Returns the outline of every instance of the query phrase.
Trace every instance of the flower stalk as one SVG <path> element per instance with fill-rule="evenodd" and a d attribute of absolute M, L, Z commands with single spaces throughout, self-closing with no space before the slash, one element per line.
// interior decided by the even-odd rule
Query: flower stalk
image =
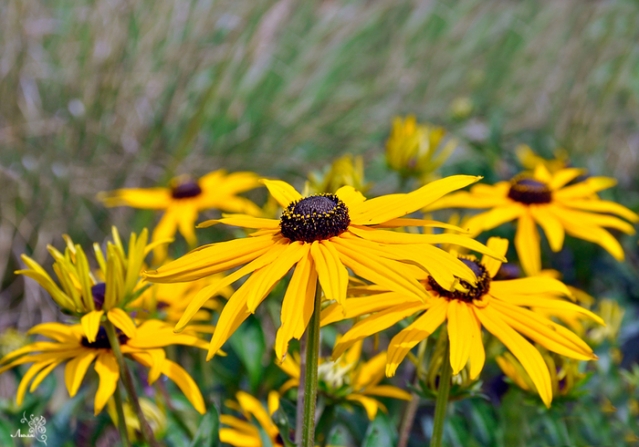
<path fill-rule="evenodd" d="M 412 396 L 411 400 L 407 406 L 400 429 L 398 447 L 407 447 L 410 434 L 418 407 L 419 407 L 420 397 L 415 391 L 412 391 Z M 423 367 L 427 344 L 428 339 L 424 339 L 419 343 L 414 385 L 418 388 L 423 372 Z"/>
<path fill-rule="evenodd" d="M 441 447 L 442 443 L 447 407 L 448 399 L 451 386 L 452 369 L 450 361 L 450 344 L 448 340 L 446 340 L 446 346 L 444 355 L 442 358 L 442 362 L 439 381 L 439 385 L 437 394 L 433 432 L 430 447 Z"/>
<path fill-rule="evenodd" d="M 117 361 L 120 372 L 120 377 L 125 388 L 130 401 L 139 420 L 142 434 L 151 447 L 160 447 L 155 439 L 153 432 L 144 415 L 138 399 L 137 395 L 130 372 L 124 360 L 120 347 L 120 343 L 116 333 L 116 329 L 110 321 L 106 319 L 104 326 L 114 355 Z M 124 426 L 126 431 L 126 424 Z"/>
<path fill-rule="evenodd" d="M 131 444 L 129 440 L 126 426 L 126 422 L 124 414 L 124 410 L 122 398 L 120 392 L 120 386 L 117 386 L 114 395 L 114 399 L 116 408 L 118 423 L 117 425 L 123 447 L 130 447 Z"/>
<path fill-rule="evenodd" d="M 307 329 L 306 352 L 306 360 L 304 376 L 304 398 L 302 430 L 302 447 L 314 447 L 315 443 L 315 414 L 317 393 L 320 338 L 320 316 L 321 290 L 319 281 L 316 288 L 314 307 L 314 311 Z"/>

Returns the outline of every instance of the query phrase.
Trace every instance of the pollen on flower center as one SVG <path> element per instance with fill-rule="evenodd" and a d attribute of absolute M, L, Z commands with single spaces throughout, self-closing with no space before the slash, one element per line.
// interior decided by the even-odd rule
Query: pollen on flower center
<path fill-rule="evenodd" d="M 484 265 L 477 261 L 464 258 L 460 258 L 461 263 L 462 262 L 473 271 L 477 278 L 477 284 L 473 286 L 464 280 L 460 280 L 461 285 L 469 291 L 465 292 L 457 290 L 451 291 L 447 290 L 442 287 L 431 277 L 428 278 L 428 284 L 439 296 L 451 299 L 456 299 L 468 302 L 479 299 L 489 291 L 491 279 Z"/>
<path fill-rule="evenodd" d="M 280 227 L 283 235 L 293 241 L 312 242 L 318 240 L 324 240 L 338 235 L 347 230 L 350 220 L 346 205 L 335 194 L 322 194 L 312 196 L 293 202 L 283 211 L 280 221 Z"/>
<path fill-rule="evenodd" d="M 94 342 L 89 342 L 86 336 L 82 336 L 81 345 L 88 348 L 101 349 L 111 349 L 111 345 L 108 338 L 105 328 L 101 326 L 98 331 L 98 333 Z M 116 331 L 120 344 L 125 344 L 130 339 L 116 327 Z"/>
<path fill-rule="evenodd" d="M 98 283 L 91 287 L 91 291 L 94 303 L 95 309 L 98 310 L 102 310 L 105 298 L 106 284 L 104 283 Z"/>
<path fill-rule="evenodd" d="M 552 193 L 548 186 L 543 182 L 527 177 L 517 177 L 512 180 L 510 189 L 508 195 L 509 198 L 518 202 L 530 205 L 531 204 L 539 204 L 550 203 L 552 200 Z"/>
<path fill-rule="evenodd" d="M 192 198 L 198 196 L 202 193 L 202 189 L 196 181 L 191 180 L 185 181 L 172 186 L 171 190 L 171 194 L 174 199 L 179 199 Z"/>

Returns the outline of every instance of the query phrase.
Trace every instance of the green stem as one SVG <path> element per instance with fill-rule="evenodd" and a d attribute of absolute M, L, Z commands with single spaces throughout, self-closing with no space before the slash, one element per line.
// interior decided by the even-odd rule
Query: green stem
<path fill-rule="evenodd" d="M 304 407 L 302 427 L 302 447 L 315 447 L 315 413 L 317 393 L 318 371 L 320 339 L 320 312 L 321 288 L 318 282 L 316 289 L 313 314 L 307 328 L 306 353 L 306 364 L 304 390 Z"/>
<path fill-rule="evenodd" d="M 153 432 L 144 415 L 140 405 L 130 372 L 124 360 L 116 330 L 112 323 L 107 319 L 104 324 L 111 347 L 113 353 L 116 358 L 120 372 L 120 378 L 124 386 L 130 401 L 138 418 L 142 434 L 151 447 L 160 447 L 154 437 Z"/>
<path fill-rule="evenodd" d="M 451 385 L 452 370 L 450 362 L 450 346 L 448 340 L 446 340 L 446 346 L 442 362 L 438 387 L 435 411 L 435 415 L 433 433 L 430 446 L 433 447 L 441 447 L 444 429 L 448 399 Z"/>
<path fill-rule="evenodd" d="M 407 447 L 410 435 L 421 397 L 414 391 L 411 392 L 412 396 L 410 401 L 406 408 L 399 433 L 399 438 L 398 447 Z M 427 337 L 419 343 L 415 375 L 414 386 L 419 387 L 422 376 L 424 360 L 427 344 Z"/>
<path fill-rule="evenodd" d="M 120 386 L 117 386 L 114 394 L 114 398 L 116 407 L 118 422 L 117 426 L 120 436 L 123 447 L 130 447 L 130 442 L 128 438 L 126 423 L 122 398 L 120 392 Z"/>

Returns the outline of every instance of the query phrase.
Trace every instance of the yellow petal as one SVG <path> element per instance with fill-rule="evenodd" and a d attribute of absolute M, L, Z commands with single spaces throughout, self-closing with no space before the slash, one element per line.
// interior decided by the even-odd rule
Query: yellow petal
<path fill-rule="evenodd" d="M 90 343 L 94 342 L 98 333 L 102 316 L 105 312 L 101 310 L 97 311 L 94 310 L 86 314 L 81 318 L 81 322 L 84 333 Z"/>
<path fill-rule="evenodd" d="M 129 315 L 123 310 L 119 308 L 114 308 L 108 311 L 107 316 L 108 320 L 115 326 L 121 330 L 128 338 L 134 338 L 136 334 L 136 328 L 135 324 Z"/>
<path fill-rule="evenodd" d="M 563 226 L 551 211 L 550 207 L 543 205 L 536 205 L 532 204 L 529 208 L 532 217 L 543 229 L 549 242 L 552 251 L 556 252 L 560 251 L 563 245 L 565 233 Z"/>
<path fill-rule="evenodd" d="M 573 236 L 599 245 L 611 254 L 614 258 L 620 262 L 624 260 L 625 256 L 622 246 L 619 243 L 610 232 L 600 227 L 592 225 L 585 225 L 564 219 L 560 213 L 557 217 L 562 221 L 567 233 Z"/>
<path fill-rule="evenodd" d="M 313 258 L 321 286 L 328 300 L 334 300 L 341 304 L 345 302 L 348 283 L 348 271 L 341 262 L 338 253 L 331 243 L 326 240 L 321 242 L 314 242 L 311 246 L 311 254 Z"/>
<path fill-rule="evenodd" d="M 502 256 L 506 255 L 509 243 L 507 239 L 495 237 L 491 237 L 487 242 L 486 246 L 494 252 L 494 253 Z M 485 255 L 482 258 L 481 262 L 486 268 L 490 278 L 493 278 L 498 272 L 501 266 L 502 262 L 492 257 Z"/>
<path fill-rule="evenodd" d="M 410 350 L 421 341 L 430 336 L 446 319 L 448 304 L 448 300 L 444 299 L 437 299 L 432 307 L 425 313 L 414 321 L 413 323 L 393 337 L 389 343 L 387 364 L 386 369 L 386 375 L 390 377 L 394 375 L 397 368 L 401 362 Z"/>
<path fill-rule="evenodd" d="M 236 397 L 242 409 L 253 416 L 267 433 L 271 437 L 278 435 L 278 430 L 268 413 L 259 401 L 248 393 L 241 391 L 237 391 Z"/>
<path fill-rule="evenodd" d="M 386 351 L 378 354 L 363 364 L 361 366 L 352 387 L 357 390 L 377 385 L 382 379 L 384 375 L 384 370 L 387 359 L 387 355 Z M 356 362 L 348 362 L 352 364 Z"/>
<path fill-rule="evenodd" d="M 65 371 L 65 383 L 68 391 L 71 397 L 74 397 L 77 392 L 86 373 L 88 367 L 97 355 L 97 352 L 93 351 L 86 351 L 71 360 L 66 364 Z"/>
<path fill-rule="evenodd" d="M 501 315 L 495 312 L 490 305 L 482 308 L 474 307 L 474 311 L 483 326 L 506 346 L 520 362 L 531 378 L 542 400 L 547 407 L 550 407 L 552 399 L 552 388 L 550 376 L 548 369 L 540 353 L 533 346 L 501 319 Z"/>
<path fill-rule="evenodd" d="M 272 262 L 259 270 L 264 271 L 259 277 L 259 281 L 255 282 L 247 300 L 247 307 L 250 313 L 254 313 L 257 307 L 274 286 L 301 258 L 309 253 L 311 244 L 300 242 L 291 242 L 285 249 L 280 256 Z"/>
<path fill-rule="evenodd" d="M 415 219 L 407 218 L 397 218 L 385 222 L 376 226 L 376 228 L 395 228 L 407 226 L 424 227 L 430 227 L 446 229 L 458 232 L 459 233 L 466 233 L 466 230 L 458 226 L 447 223 L 440 222 L 431 220 Z"/>
<path fill-rule="evenodd" d="M 473 322 L 468 308 L 468 304 L 464 303 L 459 300 L 451 300 L 448 306 L 447 314 L 448 324 L 448 333 L 450 344 L 450 362 L 452 369 L 454 375 L 458 374 L 465 366 L 469 359 L 472 340 L 472 328 Z"/>
<path fill-rule="evenodd" d="M 259 229 L 279 229 L 279 221 L 274 219 L 259 218 L 246 215 L 226 215 L 221 219 L 208 220 L 197 225 L 197 228 L 206 228 L 218 224 L 222 224 L 246 228 Z"/>
<path fill-rule="evenodd" d="M 322 309 L 320 323 L 322 327 L 335 322 L 358 317 L 368 314 L 380 311 L 393 306 L 409 302 L 422 304 L 421 300 L 417 299 L 416 297 L 395 292 L 388 292 L 360 298 L 347 298 L 343 306 L 338 303 L 332 304 Z"/>
<path fill-rule="evenodd" d="M 262 179 L 262 182 L 267 188 L 272 197 L 279 203 L 282 208 L 286 208 L 290 204 L 295 201 L 300 200 L 303 198 L 291 185 L 283 181 Z"/>
<path fill-rule="evenodd" d="M 204 400 L 198 387 L 194 380 L 191 377 L 181 366 L 167 359 L 164 363 L 162 370 L 162 373 L 171 379 L 182 391 L 192 405 L 200 414 L 204 414 L 206 412 Z"/>
<path fill-rule="evenodd" d="M 191 248 L 197 244 L 197 238 L 195 232 L 195 223 L 198 217 L 198 210 L 191 204 L 184 204 L 179 206 L 176 211 L 176 218 L 179 230 Z"/>
<path fill-rule="evenodd" d="M 481 324 L 473 312 L 471 310 L 471 323 L 469 326 L 471 337 L 470 358 L 469 356 L 470 364 L 470 379 L 475 380 L 481 372 L 485 363 L 486 356 L 481 333 Z"/>
<path fill-rule="evenodd" d="M 145 275 L 150 282 L 179 282 L 190 281 L 228 270 L 256 259 L 275 245 L 283 237 L 275 237 L 269 235 L 258 237 L 239 239 L 204 246 L 192 251 L 178 259 L 167 264 L 156 270 L 146 271 Z"/>
<path fill-rule="evenodd" d="M 434 181 L 408 194 L 391 194 L 372 199 L 350 208 L 349 213 L 352 223 L 363 225 L 373 225 L 404 216 L 423 208 L 451 192 L 477 182 L 482 177 L 455 175 Z"/>
<path fill-rule="evenodd" d="M 569 199 L 576 199 L 589 197 L 596 192 L 607 189 L 616 185 L 617 183 L 616 179 L 605 177 L 589 177 L 585 181 L 553 192 L 553 198 L 564 200 Z"/>
<path fill-rule="evenodd" d="M 533 177 L 538 180 L 544 183 L 549 183 L 552 179 L 552 177 L 550 173 L 544 164 L 540 163 L 538 163 L 534 170 Z"/>
<path fill-rule="evenodd" d="M 139 189 L 134 188 L 130 189 L 121 189 L 109 192 L 99 194 L 98 199 L 104 202 L 105 206 L 109 207 L 120 206 L 128 206 L 143 209 L 163 209 L 168 207 L 172 202 L 170 189 L 166 188 L 157 188 Z"/>
<path fill-rule="evenodd" d="M 577 168 L 566 168 L 568 169 L 563 169 L 554 174 L 553 178 L 548 183 L 549 188 L 554 191 L 559 189 L 581 175 L 585 174 L 587 171 L 583 169 Z"/>
<path fill-rule="evenodd" d="M 375 399 L 364 396 L 360 394 L 351 394 L 346 397 L 347 400 L 358 402 L 364 407 L 368 417 L 371 422 L 375 417 L 377 413 L 378 409 L 379 402 Z"/>
<path fill-rule="evenodd" d="M 23 401 L 26 390 L 29 384 L 36 374 L 37 374 L 44 368 L 50 365 L 55 360 L 50 360 L 50 361 L 35 363 L 29 368 L 23 377 L 20 383 L 16 392 L 16 402 L 18 406 L 21 406 Z"/>
<path fill-rule="evenodd" d="M 342 200 L 348 209 L 359 204 L 363 203 L 366 199 L 363 194 L 351 186 L 347 185 L 341 187 L 336 191 L 335 195 L 337 195 L 340 200 Z"/>
<path fill-rule="evenodd" d="M 519 218 L 517 230 L 515 238 L 515 244 L 521 265 L 528 276 L 535 275 L 541 270 L 541 259 L 539 235 L 533 220 L 529 213 L 524 213 Z"/>
<path fill-rule="evenodd" d="M 426 308 L 426 306 L 420 303 L 409 303 L 401 305 L 395 306 L 370 316 L 356 323 L 344 336 L 339 339 L 334 348 L 333 355 L 334 359 L 338 358 L 346 349 L 359 340 L 378 332 L 380 332 L 390 327 L 399 321 L 417 312 Z"/>
<path fill-rule="evenodd" d="M 365 392 L 367 395 L 371 395 L 375 396 L 392 398 L 410 401 L 412 397 L 411 394 L 397 387 L 389 385 L 378 385 L 378 386 L 367 388 Z"/>
<path fill-rule="evenodd" d="M 628 220 L 631 222 L 635 223 L 639 221 L 639 216 L 629 209 L 615 202 L 595 199 L 586 200 L 582 199 L 582 200 L 571 199 L 561 203 L 568 207 L 588 211 L 615 214 Z"/>
<path fill-rule="evenodd" d="M 108 352 L 101 352 L 97 358 L 94 368 L 99 377 L 99 385 L 95 396 L 94 405 L 94 415 L 98 415 L 114 393 L 116 389 L 119 378 L 119 370 L 117 362 L 112 353 Z"/>
<path fill-rule="evenodd" d="M 33 381 L 29 390 L 32 394 L 35 391 L 40 384 L 53 369 L 61 363 L 55 361 L 40 371 Z"/>
<path fill-rule="evenodd" d="M 509 280 L 497 281 L 492 282 L 490 292 L 501 298 L 506 299 L 506 295 L 510 293 L 522 295 L 528 295 L 551 294 L 563 296 L 571 296 L 570 290 L 560 281 L 553 278 L 542 276 L 536 276 L 532 277 Z"/>
<path fill-rule="evenodd" d="M 317 276 L 312 258 L 307 254 L 301 258 L 293 274 L 282 303 L 281 316 L 281 325 L 276 334 L 275 349 L 277 358 L 281 361 L 288 351 L 288 345 L 291 338 L 300 338 L 306 328 L 314 310 L 315 292 Z"/>
<path fill-rule="evenodd" d="M 497 207 L 480 215 L 481 219 L 477 216 L 467 222 L 466 225 L 468 227 L 471 234 L 477 234 L 483 231 L 490 230 L 515 219 L 525 212 L 524 206 L 517 202 L 506 205 L 508 206 Z"/>

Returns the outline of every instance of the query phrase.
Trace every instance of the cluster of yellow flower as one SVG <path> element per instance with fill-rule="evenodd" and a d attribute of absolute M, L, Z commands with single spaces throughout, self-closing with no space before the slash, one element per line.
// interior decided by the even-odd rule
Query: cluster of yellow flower
<path fill-rule="evenodd" d="M 494 185 L 476 184 L 482 178 L 460 174 L 434 180 L 410 192 L 367 198 L 361 158 L 343 157 L 330 172 L 312 177 L 305 196 L 283 180 L 263 179 L 252 173 L 215 171 L 197 180 L 184 177 L 174 179 L 169 188 L 123 189 L 100 195 L 106 206 L 126 205 L 138 208 L 166 210 L 149 241 L 146 230 L 131 236 L 126 250 L 116 229 L 105 250 L 94 244 L 96 269 L 91 268 L 84 250 L 67 238 L 64 254 L 50 246 L 56 281 L 33 259 L 22 256 L 27 268 L 17 272 L 37 281 L 74 323 L 43 323 L 29 331 L 52 341 L 37 341 L 12 352 L 0 360 L 0 372 L 30 362 L 16 393 L 20 405 L 28 387 L 32 393 L 55 367 L 66 362 L 65 380 L 70 396 L 76 395 L 92 362 L 100 380 L 93 409 L 97 415 L 113 395 L 122 408 L 117 385 L 121 378 L 144 434 L 144 418 L 124 358 L 129 358 L 149 369 L 148 382 L 153 383 L 163 374 L 173 380 L 200 414 L 205 412 L 204 400 L 195 381 L 184 368 L 167 358 L 164 347 L 179 344 L 207 350 L 209 361 L 291 270 L 292 274 L 281 301 L 281 313 L 273 348 L 278 361 L 290 378 L 269 400 L 269 412 L 253 397 L 241 391 L 230 407 L 258 420 L 274 445 L 287 445 L 270 416 L 279 406 L 279 397 L 295 387 L 304 398 L 305 422 L 313 419 L 317 385 L 335 401 L 354 402 L 364 407 L 370 420 L 383 405 L 376 397 L 410 400 L 412 394 L 395 386 L 379 384 L 385 374 L 392 377 L 407 355 L 420 369 L 425 350 L 422 343 L 417 357 L 410 351 L 437 331 L 446 353 L 438 380 L 430 382 L 442 389 L 447 377 L 464 373 L 471 382 L 479 377 L 487 358 L 483 328 L 509 350 L 496 360 L 505 373 L 524 389 L 535 390 L 547 407 L 555 395 L 565 392 L 556 384 L 576 367 L 569 361 L 557 360 L 556 354 L 575 360 L 597 359 L 591 348 L 578 334 L 584 320 L 604 324 L 602 318 L 574 301 L 575 291 L 542 270 L 539 223 L 554 253 L 562 249 L 565 233 L 600 245 L 618 260 L 623 260 L 624 250 L 606 227 L 631 234 L 639 216 L 621 205 L 600 199 L 597 193 L 616 184 L 610 177 L 587 177 L 584 169 L 547 166 L 537 160 L 531 170 Z M 457 145 L 440 127 L 418 125 L 414 117 L 396 119 L 387 147 L 387 163 L 405 178 L 414 176 L 426 182 Z M 246 236 L 202 246 L 174 260 L 167 260 L 167 245 L 178 230 L 193 248 L 197 243 L 194 228 L 200 211 L 212 208 L 231 213 L 199 224 L 199 229 L 220 224 L 242 228 Z M 223 415 L 222 441 L 235 445 L 260 445 L 258 429 L 233 416 Z M 523 275 L 506 262 L 509 240 L 491 236 L 483 245 L 475 236 L 518 218 L 514 244 Z M 351 319 L 356 323 L 336 341 L 331 359 L 319 359 L 319 327 Z M 388 349 L 361 363 L 362 341 L 405 320 L 410 323 L 389 340 Z M 446 208 L 488 208 L 457 225 L 410 215 Z M 265 185 L 274 203 L 261 208 L 238 194 Z M 307 334 L 305 363 L 297 353 L 287 356 L 290 341 Z M 313 423 L 303 425 L 302 445 L 314 445 Z M 155 256 L 150 267 L 144 261 L 153 250 Z M 212 327 L 212 311 L 220 311 L 216 324 Z M 124 412 L 118 412 L 118 424 L 124 426 Z M 211 333 L 210 344 L 200 337 Z M 468 193 L 459 190 L 474 184 Z"/>

